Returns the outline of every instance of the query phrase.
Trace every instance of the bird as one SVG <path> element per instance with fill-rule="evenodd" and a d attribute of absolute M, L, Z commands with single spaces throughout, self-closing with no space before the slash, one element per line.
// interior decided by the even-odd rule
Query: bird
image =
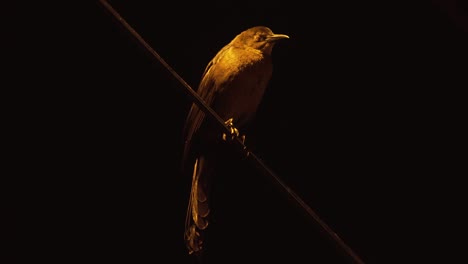
<path fill-rule="evenodd" d="M 244 30 L 236 35 L 232 40 L 219 50 L 206 66 L 196 92 L 204 102 L 214 110 L 218 116 L 224 120 L 226 125 L 231 128 L 231 135 L 223 134 L 196 104 L 192 103 L 185 120 L 183 131 L 184 143 L 182 163 L 183 170 L 191 175 L 191 185 L 185 224 L 184 238 L 188 253 L 200 257 L 205 250 L 204 244 L 206 230 L 210 221 L 210 198 L 213 177 L 217 173 L 215 169 L 217 161 L 220 156 L 220 143 L 240 135 L 239 131 L 252 122 L 258 109 L 273 72 L 272 50 L 278 40 L 290 38 L 285 34 L 275 34 L 268 26 L 254 26 Z"/>

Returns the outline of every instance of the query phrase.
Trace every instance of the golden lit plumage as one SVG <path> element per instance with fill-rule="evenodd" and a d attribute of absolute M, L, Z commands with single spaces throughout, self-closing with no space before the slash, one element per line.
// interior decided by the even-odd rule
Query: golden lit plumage
<path fill-rule="evenodd" d="M 287 35 L 273 33 L 268 27 L 258 26 L 246 30 L 237 35 L 232 41 L 222 48 L 208 64 L 204 72 L 197 91 L 201 98 L 224 120 L 229 120 L 237 127 L 232 129 L 233 133 L 238 133 L 237 128 L 241 129 L 246 124 L 251 121 L 256 112 L 272 74 L 272 64 L 271 51 L 277 40 L 288 38 Z M 214 166 L 219 155 L 217 147 L 222 136 L 210 120 L 205 119 L 205 114 L 193 103 L 188 114 L 184 129 L 185 144 L 184 153 L 184 168 L 192 168 L 192 184 L 186 218 L 185 235 L 186 244 L 189 252 L 199 255 L 203 249 L 203 234 L 209 223 L 208 219 L 210 212 L 209 202 L 211 178 L 215 172 Z"/>

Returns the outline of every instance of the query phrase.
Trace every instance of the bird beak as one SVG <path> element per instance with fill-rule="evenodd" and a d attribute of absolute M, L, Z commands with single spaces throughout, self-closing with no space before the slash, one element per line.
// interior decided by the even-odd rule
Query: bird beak
<path fill-rule="evenodd" d="M 289 39 L 289 36 L 284 34 L 274 34 L 270 36 L 269 36 L 267 40 L 270 42 L 276 41 L 280 39 Z"/>

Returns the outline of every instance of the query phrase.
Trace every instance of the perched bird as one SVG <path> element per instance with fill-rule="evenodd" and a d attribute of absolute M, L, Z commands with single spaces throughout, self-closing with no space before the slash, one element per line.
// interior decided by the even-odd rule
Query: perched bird
<path fill-rule="evenodd" d="M 208 64 L 202 76 L 197 92 L 202 99 L 231 127 L 233 132 L 237 132 L 252 120 L 256 112 L 272 74 L 272 49 L 278 40 L 290 38 L 283 34 L 275 34 L 266 26 L 257 26 L 248 29 L 237 35 L 232 41 L 222 48 Z M 190 254 L 201 255 L 203 248 L 204 232 L 208 225 L 208 219 L 210 212 L 210 201 L 211 183 L 217 158 L 219 158 L 219 143 L 222 139 L 222 134 L 210 119 L 205 118 L 204 112 L 200 110 L 196 104 L 192 104 L 187 117 L 183 133 L 185 142 L 183 164 L 185 170 L 189 169 L 192 176 L 192 182 L 185 227 L 185 242 Z M 229 136 L 238 136 L 237 133 Z"/>

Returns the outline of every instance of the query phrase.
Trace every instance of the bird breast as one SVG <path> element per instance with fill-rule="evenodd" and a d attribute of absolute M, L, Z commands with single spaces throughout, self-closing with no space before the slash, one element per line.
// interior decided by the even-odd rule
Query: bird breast
<path fill-rule="evenodd" d="M 272 74 L 272 68 L 271 57 L 253 49 L 238 49 L 232 48 L 225 51 L 224 55 L 211 70 L 217 78 L 214 78 L 218 93 L 213 104 L 213 109 L 224 119 L 233 118 L 235 126 L 239 127 L 250 120 L 256 112 Z M 217 77 L 224 76 L 221 78 Z"/>

